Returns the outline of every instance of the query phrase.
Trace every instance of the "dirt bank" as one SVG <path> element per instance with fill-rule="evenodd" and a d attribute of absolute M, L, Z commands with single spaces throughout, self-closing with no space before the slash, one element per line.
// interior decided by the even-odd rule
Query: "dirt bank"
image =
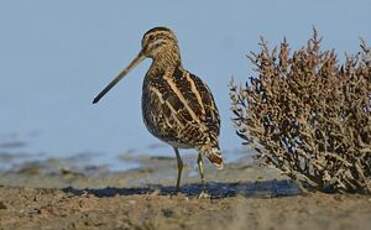
<path fill-rule="evenodd" d="M 49 171 L 42 167 L 30 170 L 29 164 L 26 168 L 0 173 L 0 229 L 302 229 L 371 229 L 371 197 L 355 195 L 332 195 L 319 193 L 301 194 L 297 186 L 274 170 L 253 166 L 243 161 L 229 165 L 221 172 L 208 167 L 207 172 L 208 183 L 206 188 L 211 197 L 200 199 L 196 196 L 201 192 L 202 187 L 199 183 L 199 178 L 193 167 L 186 166 L 181 195 L 173 196 L 176 173 L 174 159 L 164 158 L 147 158 L 142 163 L 143 167 L 125 172 L 103 172 L 96 169 L 99 173 L 69 171 L 65 169 Z"/>

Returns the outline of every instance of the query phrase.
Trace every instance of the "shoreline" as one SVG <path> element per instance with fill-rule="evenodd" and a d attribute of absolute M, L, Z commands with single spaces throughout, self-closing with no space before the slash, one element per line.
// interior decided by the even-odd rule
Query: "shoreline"
<path fill-rule="evenodd" d="M 31 168 L 0 173 L 0 229 L 179 229 L 310 229 L 369 229 L 371 225 L 371 196 L 313 193 L 303 194 L 295 184 L 274 169 L 259 167 L 251 163 L 251 159 L 247 158 L 229 164 L 221 171 L 215 169 L 208 163 L 205 169 L 207 190 L 210 198 L 198 198 L 202 188 L 196 169 L 192 163 L 187 163 L 183 174 L 180 195 L 174 195 L 176 176 L 176 162 L 173 158 L 162 157 L 158 158 L 146 158 L 141 160 L 142 167 L 122 172 L 111 172 L 99 169 L 81 172 L 66 169 L 54 171 Z"/>

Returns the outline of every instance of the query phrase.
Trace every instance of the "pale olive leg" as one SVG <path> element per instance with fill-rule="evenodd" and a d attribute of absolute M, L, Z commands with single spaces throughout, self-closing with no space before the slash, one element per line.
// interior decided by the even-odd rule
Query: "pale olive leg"
<path fill-rule="evenodd" d="M 178 173 L 176 187 L 176 193 L 178 193 L 180 189 L 180 184 L 181 178 L 183 167 L 183 163 L 180 155 L 178 149 L 174 147 L 174 150 L 176 154 L 177 161 L 177 165 Z"/>
<path fill-rule="evenodd" d="M 210 196 L 206 191 L 205 185 L 204 172 L 204 164 L 201 153 L 199 153 L 198 156 L 197 162 L 201 179 L 202 187 L 202 191 L 199 195 L 198 197 L 201 198 L 210 198 Z"/>
<path fill-rule="evenodd" d="M 201 179 L 201 182 L 204 187 L 204 164 L 201 153 L 198 154 L 197 162 L 198 166 Z"/>

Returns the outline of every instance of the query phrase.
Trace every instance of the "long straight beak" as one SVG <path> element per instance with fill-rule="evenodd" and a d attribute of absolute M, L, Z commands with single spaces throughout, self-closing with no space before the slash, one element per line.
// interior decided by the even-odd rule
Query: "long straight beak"
<path fill-rule="evenodd" d="M 123 78 L 136 66 L 140 63 L 146 58 L 141 50 L 139 53 L 126 68 L 121 71 L 108 85 L 94 98 L 93 103 L 94 104 L 96 103 L 110 90 Z"/>

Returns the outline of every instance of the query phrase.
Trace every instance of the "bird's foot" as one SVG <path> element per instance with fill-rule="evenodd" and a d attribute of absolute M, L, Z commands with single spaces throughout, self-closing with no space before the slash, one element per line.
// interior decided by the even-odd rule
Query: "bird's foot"
<path fill-rule="evenodd" d="M 174 197 L 178 196 L 182 194 L 180 188 L 176 188 L 173 192 L 170 193 L 170 197 Z"/>
<path fill-rule="evenodd" d="M 206 192 L 204 191 L 206 190 L 202 190 L 202 192 L 198 195 L 198 199 L 210 199 L 211 197 L 211 195 Z"/>

